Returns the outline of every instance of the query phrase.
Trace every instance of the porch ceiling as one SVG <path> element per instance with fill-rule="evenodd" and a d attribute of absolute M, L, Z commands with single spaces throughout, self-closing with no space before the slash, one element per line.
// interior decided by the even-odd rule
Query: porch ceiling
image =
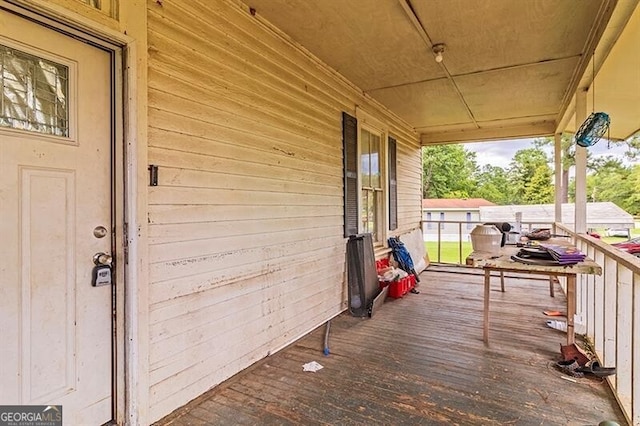
<path fill-rule="evenodd" d="M 595 84 L 581 83 L 580 87 L 589 87 L 587 95 L 587 102 L 588 112 L 593 110 L 607 112 L 611 117 L 611 124 L 610 135 L 612 139 L 624 140 L 640 130 L 640 9 L 635 3 L 631 5 L 627 4 L 618 5 L 611 20 L 615 20 L 616 14 L 625 15 L 632 14 L 618 38 L 608 52 L 608 56 L 596 74 Z M 580 123 L 576 124 L 575 115 L 572 107 L 575 102 L 574 98 L 567 113 L 568 122 L 565 130 L 575 132 Z M 587 68 L 587 81 L 591 82 L 590 64 Z M 635 10 L 624 10 L 635 5 Z M 603 39 L 609 36 L 605 31 Z"/>
<path fill-rule="evenodd" d="M 265 19 L 405 120 L 419 132 L 424 144 L 432 143 L 522 137 L 553 134 L 563 117 L 568 121 L 566 111 L 589 63 L 591 54 L 608 25 L 615 24 L 609 32 L 609 43 L 614 43 L 632 12 L 620 13 L 616 22 L 610 20 L 616 4 L 625 6 L 632 11 L 639 0 L 574 0 L 570 1 L 540 0 L 523 3 L 510 0 L 486 0 L 472 4 L 464 0 L 316 0 L 245 0 L 258 16 Z M 444 62 L 435 63 L 432 44 L 445 43 Z"/>

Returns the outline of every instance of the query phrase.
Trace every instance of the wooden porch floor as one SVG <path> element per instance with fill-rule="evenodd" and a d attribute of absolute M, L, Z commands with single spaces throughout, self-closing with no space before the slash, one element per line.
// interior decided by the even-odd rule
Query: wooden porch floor
<path fill-rule="evenodd" d="M 557 285 L 556 298 L 549 297 L 548 280 L 506 278 L 506 293 L 499 292 L 499 278 L 492 281 L 490 343 L 487 347 L 482 343 L 482 275 L 449 273 L 443 268 L 433 267 L 421 274 L 420 294 L 410 294 L 399 300 L 389 299 L 371 319 L 359 319 L 343 314 L 332 320 L 330 334 L 330 356 L 322 355 L 325 326 L 321 327 L 287 348 L 259 362 L 161 420 L 157 425 L 223 425 L 232 424 L 285 425 L 436 425 L 595 425 L 604 420 L 614 420 L 622 425 L 626 423 L 607 384 L 599 379 L 580 378 L 574 383 L 561 378 L 562 374 L 552 366 L 559 355 L 559 345 L 565 341 L 565 334 L 547 327 L 542 310 L 564 310 L 565 298 Z M 302 365 L 311 361 L 318 361 L 325 368 L 315 373 L 302 371 Z"/>

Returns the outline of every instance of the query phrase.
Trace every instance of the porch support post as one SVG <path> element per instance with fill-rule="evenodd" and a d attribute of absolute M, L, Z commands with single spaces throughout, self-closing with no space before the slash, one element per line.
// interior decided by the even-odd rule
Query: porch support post
<path fill-rule="evenodd" d="M 586 148 L 576 145 L 575 162 L 575 226 L 574 231 L 577 233 L 586 233 L 587 228 L 586 205 L 586 164 L 587 155 Z M 581 89 L 576 92 L 576 128 L 579 128 L 587 117 L 587 91 Z"/>
<path fill-rule="evenodd" d="M 133 425 L 149 424 L 155 420 L 150 413 L 149 355 L 150 345 L 149 316 L 149 265 L 147 220 L 148 214 L 147 186 L 148 182 L 147 122 L 148 100 L 148 72 L 147 6 L 144 0 L 128 0 L 120 3 L 120 19 L 123 31 L 133 39 L 125 49 L 127 81 L 125 96 L 125 120 L 126 196 L 126 220 L 128 228 L 128 261 L 125 271 L 124 344 L 124 388 L 117 391 L 124 393 L 124 417 L 118 419 L 118 424 Z"/>
<path fill-rule="evenodd" d="M 563 170 L 562 165 L 562 159 L 561 134 L 557 132 L 554 136 L 554 143 L 555 187 L 555 222 L 562 222 L 562 192 L 563 194 L 562 181 Z"/>

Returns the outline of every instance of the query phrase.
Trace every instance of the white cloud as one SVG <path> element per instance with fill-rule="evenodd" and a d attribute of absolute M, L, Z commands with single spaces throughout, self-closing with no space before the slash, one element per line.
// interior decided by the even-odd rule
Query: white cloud
<path fill-rule="evenodd" d="M 481 142 L 464 144 L 466 149 L 469 151 L 475 152 L 478 165 L 481 167 L 487 164 L 504 168 L 508 167 L 512 159 L 517 151 L 528 148 L 532 146 L 533 139 L 522 139 L 518 140 L 505 140 L 493 142 Z"/>
<path fill-rule="evenodd" d="M 481 142 L 464 144 L 465 148 L 469 151 L 475 152 L 478 165 L 481 167 L 487 164 L 504 168 L 508 167 L 516 152 L 520 150 L 533 147 L 533 139 L 520 139 L 518 140 L 507 140 L 491 142 Z M 608 142 L 603 140 L 591 147 L 587 148 L 592 154 L 594 158 L 613 156 L 624 161 L 624 153 L 626 149 L 624 145 L 614 145 L 608 146 Z M 553 155 L 553 149 L 550 147 L 545 150 L 551 159 Z"/>

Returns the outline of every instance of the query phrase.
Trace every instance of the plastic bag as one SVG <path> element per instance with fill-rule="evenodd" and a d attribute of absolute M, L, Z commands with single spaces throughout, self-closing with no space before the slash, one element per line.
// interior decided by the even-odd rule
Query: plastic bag
<path fill-rule="evenodd" d="M 384 274 L 379 277 L 380 281 L 389 282 L 397 281 L 408 276 L 407 272 L 401 269 L 396 268 L 392 268 L 383 273 Z"/>

